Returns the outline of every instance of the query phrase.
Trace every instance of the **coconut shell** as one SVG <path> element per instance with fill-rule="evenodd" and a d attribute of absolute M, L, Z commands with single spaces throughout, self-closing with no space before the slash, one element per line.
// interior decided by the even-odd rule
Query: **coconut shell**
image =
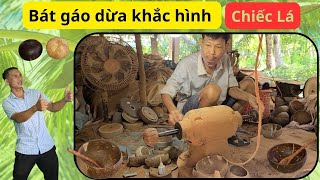
<path fill-rule="evenodd" d="M 157 129 L 153 128 L 149 128 L 145 130 L 143 134 L 143 139 L 146 145 L 150 146 L 151 147 L 152 147 L 158 143 L 158 140 L 159 138 Z"/>
<path fill-rule="evenodd" d="M 149 155 L 150 153 L 149 149 L 145 146 L 141 146 L 137 148 L 136 151 L 136 155 L 139 156 Z"/>
<path fill-rule="evenodd" d="M 122 122 L 123 125 L 125 129 L 127 129 L 131 131 L 137 131 L 143 126 L 143 122 L 139 121 L 138 121 L 134 123 L 132 123 Z"/>
<path fill-rule="evenodd" d="M 171 158 L 169 159 L 176 160 L 178 157 L 182 152 L 182 151 L 173 146 L 169 149 L 168 154 L 169 154 L 169 158 Z"/>
<path fill-rule="evenodd" d="M 164 112 L 163 108 L 159 106 L 154 106 L 156 107 L 152 107 L 152 110 L 157 114 L 159 118 L 162 118 L 164 116 Z"/>
<path fill-rule="evenodd" d="M 274 117 L 280 113 L 283 112 L 289 112 L 289 107 L 284 105 L 279 107 L 278 107 L 272 112 L 272 116 Z"/>
<path fill-rule="evenodd" d="M 310 113 L 309 113 L 305 111 L 298 111 L 296 112 L 295 112 L 291 118 L 291 121 L 295 121 L 299 123 L 300 124 L 306 124 L 311 122 L 312 121 L 312 117 L 311 117 Z"/>
<path fill-rule="evenodd" d="M 275 99 L 275 106 L 276 108 L 281 106 L 286 105 L 286 103 L 282 98 L 277 96 Z"/>
<path fill-rule="evenodd" d="M 297 100 L 292 100 L 291 102 L 290 100 L 289 107 L 291 115 L 293 115 L 296 111 L 303 110 L 304 108 L 304 104 L 301 102 Z"/>
<path fill-rule="evenodd" d="M 289 114 L 286 112 L 282 112 L 278 114 L 273 118 L 272 119 L 273 122 L 282 126 L 283 127 L 287 125 L 290 121 L 289 118 Z"/>
<path fill-rule="evenodd" d="M 145 156 L 140 156 L 130 157 L 129 159 L 128 166 L 131 167 L 139 167 L 145 164 L 145 160 L 147 159 L 147 155 L 143 155 Z"/>
<path fill-rule="evenodd" d="M 67 41 L 65 39 L 57 37 L 51 39 L 47 42 L 46 49 L 48 56 L 49 56 L 54 59 L 62 59 L 66 57 L 68 55 L 69 51 L 69 47 Z"/>
<path fill-rule="evenodd" d="M 169 154 L 160 154 L 162 155 L 157 155 L 153 157 L 149 157 L 145 160 L 145 164 L 149 167 L 152 167 L 157 168 L 160 164 L 160 158 L 161 156 L 161 161 L 162 161 L 164 165 L 166 165 L 170 164 L 171 161 L 169 157 Z"/>
<path fill-rule="evenodd" d="M 103 126 L 99 127 L 98 132 L 100 136 L 106 139 L 108 139 L 115 136 L 120 135 L 122 133 L 124 129 L 122 124 L 116 123 L 109 123 L 111 124 L 101 125 Z"/>

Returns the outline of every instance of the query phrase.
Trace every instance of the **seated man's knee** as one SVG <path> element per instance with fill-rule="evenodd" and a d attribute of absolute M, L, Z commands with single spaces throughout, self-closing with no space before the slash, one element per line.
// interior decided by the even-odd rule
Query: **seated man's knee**
<path fill-rule="evenodd" d="M 222 90 L 221 89 L 218 85 L 214 84 L 208 84 L 203 90 L 203 96 L 211 102 L 217 102 L 220 96 Z"/>

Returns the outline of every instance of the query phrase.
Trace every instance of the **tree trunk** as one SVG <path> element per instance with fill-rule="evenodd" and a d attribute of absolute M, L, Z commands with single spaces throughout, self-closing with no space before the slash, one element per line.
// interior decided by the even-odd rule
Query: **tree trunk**
<path fill-rule="evenodd" d="M 171 36 L 169 39 L 169 43 L 168 52 L 169 60 L 172 60 L 173 62 L 173 55 L 172 57 L 173 51 L 172 53 L 173 47 L 173 39 Z"/>
<path fill-rule="evenodd" d="M 232 39 L 232 34 L 230 34 L 230 38 L 227 45 L 227 50 L 229 53 L 232 49 L 232 47 L 233 43 L 232 45 L 233 40 L 232 42 L 233 37 Z"/>
<path fill-rule="evenodd" d="M 139 93 L 140 97 L 140 102 L 143 106 L 147 106 L 146 83 L 146 78 L 144 66 L 144 60 L 142 56 L 143 55 L 141 42 L 141 38 L 140 34 L 135 34 L 135 39 L 137 51 L 137 55 L 139 64 L 139 83 L 140 89 Z"/>
<path fill-rule="evenodd" d="M 179 60 L 179 51 L 180 37 L 173 37 L 173 59 L 175 64 L 177 64 Z"/>
<path fill-rule="evenodd" d="M 151 53 L 154 54 L 158 54 L 158 45 L 157 36 L 159 35 L 155 34 L 152 36 L 151 37 Z"/>
<path fill-rule="evenodd" d="M 280 34 L 275 34 L 274 37 L 274 42 L 273 40 L 274 48 L 274 52 L 275 62 L 275 66 L 278 67 L 282 66 L 282 58 L 281 49 L 280 38 Z"/>
<path fill-rule="evenodd" d="M 272 44 L 272 35 L 268 34 L 266 34 L 266 63 L 267 69 L 271 70 L 272 69 L 276 66 L 275 65 L 273 57 L 272 48 L 273 50 L 272 46 L 273 42 Z"/>

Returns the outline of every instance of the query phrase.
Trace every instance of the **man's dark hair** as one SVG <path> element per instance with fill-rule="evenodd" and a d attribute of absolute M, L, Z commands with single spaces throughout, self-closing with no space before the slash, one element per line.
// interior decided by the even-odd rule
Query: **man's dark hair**
<path fill-rule="evenodd" d="M 6 79 L 7 79 L 8 76 L 10 71 L 16 69 L 18 70 L 19 69 L 15 67 L 11 67 L 7 69 L 3 72 L 2 76 L 4 81 Z"/>
<path fill-rule="evenodd" d="M 227 42 L 230 38 L 230 34 L 214 33 L 215 34 L 211 33 L 213 34 L 202 34 L 202 39 L 206 38 L 204 37 L 206 36 L 213 39 L 217 39 L 221 38 L 225 40 L 225 43 L 227 43 Z"/>

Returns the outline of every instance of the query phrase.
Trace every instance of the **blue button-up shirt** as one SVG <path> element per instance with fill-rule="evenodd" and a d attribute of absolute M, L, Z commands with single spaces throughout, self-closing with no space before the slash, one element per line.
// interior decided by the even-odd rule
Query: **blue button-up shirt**
<path fill-rule="evenodd" d="M 50 150 L 54 146 L 54 142 L 48 131 L 47 127 L 46 127 L 44 115 L 43 111 L 38 111 L 33 114 L 26 122 L 18 123 L 11 119 L 12 115 L 15 113 L 22 112 L 30 108 L 37 103 L 37 102 L 41 93 L 41 98 L 45 100 L 49 103 L 50 101 L 44 94 L 37 90 L 33 89 L 24 89 L 24 98 L 17 97 L 11 92 L 9 96 L 5 100 L 2 105 L 4 110 L 8 117 L 14 124 L 17 135 L 16 147 L 16 151 L 22 154 L 31 155 L 42 154 Z"/>

